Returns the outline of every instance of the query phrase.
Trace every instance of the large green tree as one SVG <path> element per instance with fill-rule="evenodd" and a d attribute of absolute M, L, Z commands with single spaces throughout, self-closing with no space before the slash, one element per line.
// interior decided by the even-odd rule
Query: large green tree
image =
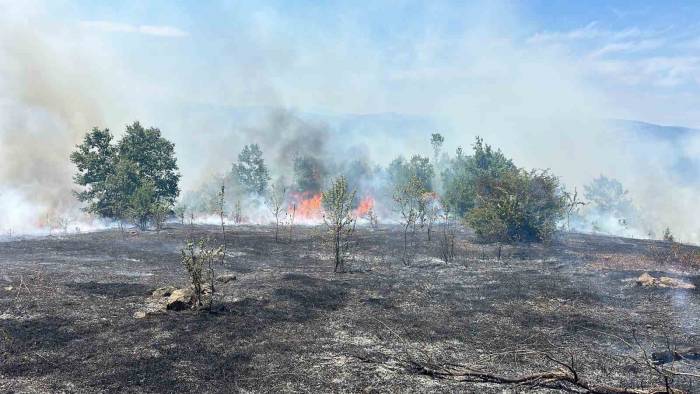
<path fill-rule="evenodd" d="M 270 178 L 269 171 L 262 156 L 262 152 L 257 144 L 245 145 L 238 157 L 238 162 L 233 165 L 233 171 L 238 178 L 240 183 L 248 193 L 254 194 L 263 195 L 267 189 Z"/>
<path fill-rule="evenodd" d="M 103 217 L 121 220 L 131 217 L 143 228 L 150 219 L 155 208 L 171 207 L 179 193 L 178 185 L 180 177 L 174 152 L 174 144 L 161 136 L 160 130 L 155 128 L 144 129 L 137 121 L 127 127 L 124 136 L 117 144 L 113 144 L 113 137 L 108 129 L 101 130 L 96 127 L 87 133 L 82 142 L 70 156 L 70 160 L 77 166 L 77 172 L 74 177 L 75 183 L 84 189 L 75 193 L 78 199 L 86 204 L 85 210 Z M 147 205 L 151 205 L 153 209 L 149 210 Z M 139 215 L 133 215 L 137 210 Z"/>

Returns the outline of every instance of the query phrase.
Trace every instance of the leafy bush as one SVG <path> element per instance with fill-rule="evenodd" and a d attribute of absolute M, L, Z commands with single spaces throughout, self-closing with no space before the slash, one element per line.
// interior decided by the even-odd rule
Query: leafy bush
<path fill-rule="evenodd" d="M 476 186 L 478 203 L 466 216 L 467 223 L 473 228 L 480 239 L 487 242 L 500 241 L 548 241 L 554 233 L 558 222 L 564 216 L 566 200 L 561 190 L 558 178 L 546 171 L 527 171 L 518 169 L 502 173 L 498 178 L 483 176 L 479 178 Z"/>
<path fill-rule="evenodd" d="M 517 170 L 512 161 L 504 156 L 500 150 L 495 151 L 488 145 L 483 143 L 481 138 L 477 137 L 473 149 L 475 153 L 471 156 L 465 155 L 461 148 L 457 150 L 456 157 L 449 161 L 442 173 L 443 187 L 443 204 L 448 207 L 452 213 L 458 217 L 463 217 L 477 204 L 477 191 L 476 186 L 479 179 L 499 179 L 503 174 Z"/>

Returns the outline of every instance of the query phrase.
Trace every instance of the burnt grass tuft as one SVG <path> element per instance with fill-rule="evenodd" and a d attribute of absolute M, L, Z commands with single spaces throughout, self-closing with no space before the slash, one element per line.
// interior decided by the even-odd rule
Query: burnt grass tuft
<path fill-rule="evenodd" d="M 667 340 L 675 346 L 697 346 L 700 330 L 700 293 L 696 290 L 638 288 L 631 280 L 645 271 L 680 278 L 700 287 L 699 267 L 655 259 L 654 248 L 664 247 L 662 243 L 590 235 L 562 234 L 550 245 L 504 245 L 498 261 L 497 246 L 476 244 L 468 231 L 458 234 L 457 259 L 448 264 L 441 261 L 437 243 L 429 244 L 423 232 L 413 265 L 405 266 L 401 261 L 402 238 L 399 228 L 357 229 L 355 252 L 347 273 L 333 274 L 333 261 L 322 242 L 318 228 L 297 227 L 293 239 L 275 243 L 272 228 L 259 226 L 230 227 L 227 261 L 218 273 L 234 273 L 238 280 L 218 286 L 217 313 L 183 311 L 134 319 L 153 289 L 166 285 L 184 286 L 187 280 L 178 255 L 188 236 L 219 238 L 217 227 L 199 226 L 195 228 L 174 226 L 161 231 L 134 234 L 111 231 L 65 236 L 18 239 L 0 242 L 0 392 L 502 392 L 503 386 L 435 380 L 390 366 L 396 358 L 430 358 L 433 362 L 466 364 L 504 375 L 522 374 L 552 367 L 539 359 L 514 354 L 513 349 L 531 349 L 575 356 L 581 372 L 589 380 L 632 387 L 661 383 L 643 367 L 628 364 L 622 356 L 634 354 L 616 336 L 631 340 L 633 330 L 648 353 L 664 347 Z M 700 386 L 679 378 L 674 384 L 692 390 Z"/>

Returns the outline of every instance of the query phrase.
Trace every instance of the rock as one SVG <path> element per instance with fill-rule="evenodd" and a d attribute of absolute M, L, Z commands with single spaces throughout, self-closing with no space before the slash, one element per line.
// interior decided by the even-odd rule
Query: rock
<path fill-rule="evenodd" d="M 638 285 L 645 286 L 653 286 L 655 281 L 654 282 L 654 277 L 653 277 L 649 274 L 645 272 L 641 275 L 640 275 L 636 282 L 637 282 Z"/>
<path fill-rule="evenodd" d="M 237 277 L 233 274 L 225 274 L 218 276 L 216 279 L 217 282 L 224 283 L 229 283 L 229 282 L 237 280 Z"/>
<path fill-rule="evenodd" d="M 656 278 L 645 272 L 637 278 L 636 282 L 638 286 L 649 287 L 671 288 L 682 289 L 695 289 L 695 285 L 676 278 L 664 277 Z"/>
<path fill-rule="evenodd" d="M 164 286 L 153 291 L 152 294 L 153 297 L 159 297 L 157 298 L 164 297 L 168 297 L 176 290 L 178 290 L 173 286 Z"/>
<path fill-rule="evenodd" d="M 181 311 L 182 310 L 189 309 L 192 305 L 193 298 L 194 292 L 191 288 L 175 289 L 168 297 L 166 304 L 166 309 L 169 310 Z"/>
<path fill-rule="evenodd" d="M 4 287 L 4 290 L 8 291 L 12 291 L 13 290 L 13 286 L 6 286 L 8 287 Z"/>
<path fill-rule="evenodd" d="M 136 311 L 133 315 L 134 318 L 138 319 L 142 319 L 146 317 L 147 315 L 146 311 Z"/>

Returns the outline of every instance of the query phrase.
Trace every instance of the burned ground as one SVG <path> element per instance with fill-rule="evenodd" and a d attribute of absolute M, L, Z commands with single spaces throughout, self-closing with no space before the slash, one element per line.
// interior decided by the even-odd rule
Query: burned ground
<path fill-rule="evenodd" d="M 413 264 L 406 266 L 401 262 L 402 237 L 398 228 L 359 229 L 355 257 L 348 273 L 334 274 L 332 261 L 315 227 L 295 228 L 294 239 L 275 244 L 271 227 L 230 227 L 227 261 L 218 271 L 237 274 L 237 280 L 220 286 L 219 312 L 170 312 L 141 319 L 132 317 L 153 289 L 166 285 L 186 285 L 186 276 L 178 254 L 188 236 L 219 238 L 217 227 L 173 227 L 162 231 L 133 234 L 115 231 L 0 241 L 0 391 L 7 392 L 236 392 L 387 392 L 500 392 L 505 386 L 438 380 L 398 367 L 397 359 L 427 359 L 439 363 L 461 363 L 504 375 L 516 375 L 552 368 L 528 350 L 572 356 L 585 379 L 634 388 L 660 384 L 659 377 L 625 358 L 641 350 L 624 344 L 636 338 L 647 353 L 670 346 L 697 346 L 700 323 L 700 295 L 697 289 L 642 288 L 630 280 L 645 272 L 683 279 L 700 287 L 700 267 L 684 260 L 658 258 L 671 246 L 666 243 L 587 235 L 562 235 L 550 245 L 503 246 L 499 261 L 496 245 L 478 245 L 466 231 L 458 234 L 457 259 L 449 264 L 440 260 L 437 245 L 422 240 Z M 672 382 L 687 391 L 698 391 L 697 383 L 684 376 Z"/>

